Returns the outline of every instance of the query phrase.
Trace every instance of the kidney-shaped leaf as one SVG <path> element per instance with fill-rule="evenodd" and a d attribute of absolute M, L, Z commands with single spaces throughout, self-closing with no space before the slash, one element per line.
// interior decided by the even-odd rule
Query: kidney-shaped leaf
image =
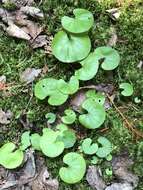
<path fill-rule="evenodd" d="M 70 109 L 67 109 L 63 112 L 67 115 L 65 116 L 64 116 L 61 118 L 62 122 L 66 124 L 70 124 L 74 123 L 76 119 L 76 115 L 74 111 Z"/>
<path fill-rule="evenodd" d="M 57 140 L 57 137 L 59 133 L 49 129 L 44 129 L 43 131 L 43 135 L 40 139 L 40 147 L 42 151 L 47 157 L 51 157 L 51 158 L 59 156 L 64 150 L 64 143 L 61 141 Z"/>
<path fill-rule="evenodd" d="M 72 33 L 82 33 L 88 31 L 92 26 L 94 22 L 94 19 L 92 13 L 90 11 L 83 9 L 78 9 L 80 8 L 72 10 L 74 15 L 75 15 L 75 18 L 73 18 L 66 16 L 63 17 L 61 23 L 62 21 L 62 24 L 63 28 Z"/>
<path fill-rule="evenodd" d="M 16 147 L 15 144 L 14 144 L 10 142 L 8 143 L 7 143 L 0 148 L 0 165 L 1 165 L 6 168 L 9 169 L 13 169 L 18 167 L 22 164 L 24 156 L 23 151 L 19 149 L 15 150 Z"/>
<path fill-rule="evenodd" d="M 45 116 L 48 121 L 48 123 L 52 124 L 53 123 L 54 123 L 56 119 L 56 115 L 54 113 L 50 112 L 45 115 Z"/>
<path fill-rule="evenodd" d="M 62 79 L 58 80 L 58 90 L 64 94 L 74 94 L 76 91 L 77 93 L 77 91 L 79 87 L 79 83 L 78 79 L 74 76 L 72 76 L 67 84 L 67 82 L 66 82 Z"/>
<path fill-rule="evenodd" d="M 120 59 L 119 53 L 114 49 L 110 47 L 106 46 L 104 46 L 96 48 L 94 52 L 95 54 L 97 59 L 102 62 L 101 67 L 105 70 L 112 70 L 114 69 L 119 65 Z"/>
<path fill-rule="evenodd" d="M 99 63 L 98 58 L 97 58 L 95 53 L 90 53 L 88 57 L 82 61 L 80 63 L 82 67 L 79 70 L 75 71 L 75 75 L 79 80 L 83 80 L 84 81 L 92 79 L 96 74 L 98 70 L 99 66 Z"/>
<path fill-rule="evenodd" d="M 35 134 L 32 134 L 30 138 L 32 146 L 33 149 L 36 150 L 40 151 L 41 150 L 40 146 L 40 142 L 41 136 L 37 133 L 33 133 Z"/>
<path fill-rule="evenodd" d="M 82 144 L 82 149 L 85 154 L 87 154 L 92 155 L 96 153 L 98 149 L 98 144 L 96 143 L 90 144 L 92 143 L 92 139 L 91 138 L 88 138 L 84 139 L 84 140 Z"/>
<path fill-rule="evenodd" d="M 112 149 L 112 144 L 111 143 L 107 138 L 103 137 L 99 137 L 98 139 L 98 143 L 102 146 L 100 147 L 99 147 L 96 153 L 97 156 L 101 158 L 105 158 L 111 153 Z"/>
<path fill-rule="evenodd" d="M 30 131 L 27 131 L 23 133 L 21 137 L 21 147 L 20 145 L 21 150 L 25 150 L 31 145 L 30 138 Z"/>
<path fill-rule="evenodd" d="M 119 87 L 124 90 L 120 93 L 124 96 L 131 96 L 133 93 L 133 86 L 129 83 L 121 83 Z"/>
<path fill-rule="evenodd" d="M 61 61 L 63 62 L 67 62 L 69 63 L 79 61 L 83 59 L 89 54 L 91 47 L 91 43 L 89 38 L 88 35 L 80 35 L 68 34 L 64 31 L 59 31 L 55 36 L 52 43 L 52 51 L 55 57 Z"/>
<path fill-rule="evenodd" d="M 88 98 L 87 101 L 86 99 L 82 105 L 82 108 L 86 110 L 89 113 L 85 114 L 79 116 L 79 121 L 83 126 L 87 128 L 92 129 L 98 128 L 104 123 L 106 114 L 105 110 L 103 106 L 97 103 L 95 103 L 95 102 L 92 98 Z"/>
<path fill-rule="evenodd" d="M 86 171 L 86 163 L 84 159 L 81 155 L 77 153 L 72 152 L 67 154 L 66 154 L 63 159 L 63 162 L 69 166 L 70 167 L 62 167 L 59 172 L 59 174 L 62 180 L 67 183 L 70 184 L 74 184 L 80 181 L 83 177 Z"/>

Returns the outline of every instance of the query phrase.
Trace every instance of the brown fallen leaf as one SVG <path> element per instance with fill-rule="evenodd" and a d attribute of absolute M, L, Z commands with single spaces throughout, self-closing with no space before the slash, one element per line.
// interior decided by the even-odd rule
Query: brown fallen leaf
<path fill-rule="evenodd" d="M 42 70 L 40 69 L 31 68 L 27 68 L 25 71 L 20 74 L 20 79 L 22 82 L 26 82 L 28 84 L 34 81 L 36 77 L 38 77 Z"/>
<path fill-rule="evenodd" d="M 103 179 L 102 178 L 102 174 L 100 168 L 95 166 L 89 166 L 88 171 L 87 169 L 86 179 L 89 184 L 93 189 L 98 190 L 104 190 L 106 186 L 106 185 Z"/>
<path fill-rule="evenodd" d="M 121 12 L 119 8 L 114 8 L 110 9 L 106 10 L 106 11 L 112 19 L 116 21 L 117 20 L 118 20 L 121 14 Z"/>
<path fill-rule="evenodd" d="M 20 8 L 20 11 L 24 13 L 25 14 L 29 15 L 35 18 L 35 17 L 40 18 L 44 18 L 44 15 L 39 8 L 28 6 L 24 6 Z"/>
<path fill-rule="evenodd" d="M 47 35 L 39 35 L 36 39 L 31 41 L 31 44 L 30 44 L 33 49 L 39 48 L 40 47 L 46 46 L 48 42 L 47 37 Z"/>
<path fill-rule="evenodd" d="M 13 37 L 20 38 L 26 40 L 30 40 L 31 39 L 30 35 L 29 35 L 23 30 L 19 27 L 14 24 L 11 23 L 7 28 L 6 31 L 8 35 Z"/>
<path fill-rule="evenodd" d="M 9 124 L 11 119 L 13 115 L 11 111 L 9 110 L 8 109 L 5 113 L 0 107 L 0 124 L 5 124 L 5 125 Z"/>

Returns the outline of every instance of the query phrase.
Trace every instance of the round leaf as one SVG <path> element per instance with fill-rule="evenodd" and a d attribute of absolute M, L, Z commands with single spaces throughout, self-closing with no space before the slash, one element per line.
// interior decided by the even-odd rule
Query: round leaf
<path fill-rule="evenodd" d="M 97 156 L 101 158 L 106 158 L 112 151 L 112 144 L 111 143 L 107 138 L 103 137 L 99 137 L 98 139 L 98 143 L 103 147 L 99 147 L 97 152 L 96 153 Z"/>
<path fill-rule="evenodd" d="M 68 109 L 63 112 L 67 115 L 65 116 L 64 116 L 61 118 L 62 122 L 66 124 L 70 124 L 74 123 L 76 119 L 76 115 L 74 111 L 70 109 Z"/>
<path fill-rule="evenodd" d="M 39 134 L 35 133 L 36 134 L 32 134 L 30 140 L 31 138 L 31 143 L 34 150 L 36 150 L 40 151 L 41 150 L 40 145 L 40 140 L 41 136 Z"/>
<path fill-rule="evenodd" d="M 92 129 L 98 128 L 104 123 L 106 114 L 105 110 L 103 106 L 97 103 L 95 103 L 95 101 L 93 99 L 89 98 L 87 100 L 86 99 L 82 105 L 82 108 L 86 110 L 89 113 L 85 114 L 79 116 L 79 121 L 83 126 L 87 128 Z"/>
<path fill-rule="evenodd" d="M 31 145 L 30 138 L 30 131 L 27 131 L 23 133 L 21 137 L 21 144 L 20 148 L 21 150 L 25 150 Z"/>
<path fill-rule="evenodd" d="M 120 60 L 120 57 L 117 51 L 114 49 L 110 47 L 109 47 L 104 46 L 96 48 L 94 52 L 96 56 L 96 57 L 99 61 L 102 60 L 102 62 L 101 67 L 105 70 L 112 70 L 116 68 L 119 64 Z"/>
<path fill-rule="evenodd" d="M 87 138 L 83 141 L 82 145 L 82 149 L 85 154 L 87 154 L 92 155 L 96 153 L 98 149 L 98 144 L 96 143 L 91 144 L 92 142 L 93 141 L 89 138 Z"/>
<path fill-rule="evenodd" d="M 74 8 L 73 13 L 75 16 L 75 18 L 73 18 L 66 16 L 63 17 L 61 23 L 62 21 L 62 24 L 63 28 L 72 33 L 82 33 L 88 31 L 92 26 L 94 22 L 94 19 L 92 13 L 87 10 L 83 9 L 75 9 Z"/>
<path fill-rule="evenodd" d="M 7 143 L 1 147 L 0 150 L 0 165 L 1 165 L 6 168 L 9 169 L 13 169 L 18 167 L 22 164 L 24 157 L 23 151 L 19 149 L 15 151 L 14 151 L 16 147 L 15 144 L 11 143 Z"/>
<path fill-rule="evenodd" d="M 56 157 L 60 155 L 64 150 L 64 143 L 61 141 L 56 140 L 58 135 L 58 133 L 48 129 L 49 130 L 43 130 L 43 135 L 40 139 L 40 147 L 42 151 L 46 156 L 54 158 L 52 157 Z"/>
<path fill-rule="evenodd" d="M 64 144 L 65 148 L 69 148 L 73 147 L 76 141 L 76 137 L 75 133 L 71 130 L 67 130 L 63 131 L 62 135 L 57 138 L 59 140 L 63 142 Z"/>
<path fill-rule="evenodd" d="M 67 62 L 69 63 L 79 61 L 83 59 L 89 54 L 91 47 L 91 43 L 89 38 L 88 35 L 79 35 L 67 34 L 67 33 L 63 31 L 59 31 L 55 36 L 52 43 L 52 49 L 54 56 L 58 59 L 63 62 Z"/>
<path fill-rule="evenodd" d="M 133 86 L 131 84 L 127 83 L 121 83 L 119 87 L 121 87 L 119 88 L 124 90 L 120 93 L 124 96 L 131 96 L 133 93 Z"/>
<path fill-rule="evenodd" d="M 53 91 L 54 93 L 57 86 L 57 80 L 52 78 L 45 78 L 47 79 L 40 80 L 40 81 L 36 83 L 34 91 L 36 97 L 41 100 L 45 99 L 46 97 L 52 94 L 53 94 Z"/>
<path fill-rule="evenodd" d="M 81 155 L 77 153 L 72 152 L 67 154 L 66 154 L 63 159 L 63 162 L 69 166 L 70 167 L 62 167 L 59 172 L 59 174 L 62 180 L 66 183 L 70 184 L 74 184 L 80 181 L 83 177 L 86 171 L 86 163 L 84 159 Z"/>
<path fill-rule="evenodd" d="M 75 75 L 79 80 L 83 80 L 84 81 L 92 79 L 96 74 L 98 70 L 99 66 L 99 63 L 95 53 L 90 53 L 89 56 L 82 61 L 80 63 L 82 67 L 79 70 L 75 71 Z"/>

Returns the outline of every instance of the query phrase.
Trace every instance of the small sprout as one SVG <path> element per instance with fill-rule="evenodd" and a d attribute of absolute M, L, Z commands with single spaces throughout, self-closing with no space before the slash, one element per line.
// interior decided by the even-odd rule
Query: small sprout
<path fill-rule="evenodd" d="M 102 147 L 99 147 L 96 153 L 97 156 L 101 158 L 106 158 L 112 151 L 112 144 L 111 143 L 107 138 L 103 137 L 99 137 L 98 139 L 98 143 L 102 145 Z"/>
<path fill-rule="evenodd" d="M 69 83 L 66 82 L 62 79 L 61 78 L 58 82 L 58 89 L 61 93 L 66 94 L 73 94 L 78 91 L 79 87 L 79 83 L 78 79 L 74 76 L 73 75 L 70 79 Z"/>
<path fill-rule="evenodd" d="M 52 43 L 52 51 L 55 57 L 62 62 L 66 62 L 69 63 L 79 61 L 85 58 L 89 54 L 91 47 L 91 43 L 89 38 L 88 35 L 80 35 L 68 34 L 64 31 L 59 31 L 55 36 Z"/>
<path fill-rule="evenodd" d="M 81 155 L 77 153 L 72 152 L 67 154 L 66 154 L 63 159 L 63 162 L 69 166 L 70 167 L 62 167 L 59 172 L 60 177 L 65 183 L 72 184 L 78 183 L 83 177 L 86 171 L 86 163 L 84 159 Z"/>
<path fill-rule="evenodd" d="M 122 89 L 124 90 L 120 93 L 124 96 L 131 96 L 133 93 L 133 86 L 131 84 L 127 83 L 121 83 L 119 87 L 121 89 Z"/>
<path fill-rule="evenodd" d="M 91 138 L 88 138 L 84 139 L 84 140 L 82 144 L 82 149 L 85 154 L 92 155 L 96 153 L 98 149 L 98 144 L 96 143 L 90 144 L 92 143 L 92 139 Z"/>
<path fill-rule="evenodd" d="M 95 156 L 93 156 L 91 162 L 92 164 L 96 165 L 98 163 L 99 159 Z"/>
<path fill-rule="evenodd" d="M 40 146 L 40 142 L 41 136 L 39 134 L 35 133 L 33 134 L 32 134 L 30 138 L 32 147 L 35 151 L 36 150 L 40 151 L 41 150 Z"/>
<path fill-rule="evenodd" d="M 25 150 L 31 145 L 30 138 L 30 131 L 27 131 L 23 133 L 21 137 L 21 144 L 20 149 L 24 151 Z"/>
<path fill-rule="evenodd" d="M 78 33 L 76 34 L 86 32 L 93 26 L 94 20 L 93 15 L 90 11 L 83 9 L 78 8 L 73 10 L 73 14 L 75 15 L 75 18 L 73 18 L 66 16 L 63 17 L 61 23 L 62 21 L 62 24 L 63 28 L 69 32 L 74 33 Z"/>
<path fill-rule="evenodd" d="M 95 55 L 95 53 L 90 53 L 87 58 L 86 58 L 82 61 L 80 63 L 82 67 L 78 70 L 75 71 L 75 75 L 79 80 L 83 80 L 84 81 L 92 79 L 96 74 L 98 70 L 99 66 L 99 64 L 98 60 Z"/>
<path fill-rule="evenodd" d="M 112 176 L 113 174 L 113 170 L 110 168 L 106 168 L 105 172 L 107 176 Z"/>
<path fill-rule="evenodd" d="M 50 112 L 45 115 L 45 116 L 48 121 L 49 125 L 50 124 L 54 123 L 56 119 L 56 115 L 53 113 Z"/>
<path fill-rule="evenodd" d="M 6 168 L 9 169 L 13 169 L 18 167 L 22 164 L 24 157 L 23 151 L 19 149 L 15 150 L 16 147 L 15 144 L 14 144 L 10 142 L 8 143 L 7 143 L 0 148 L 0 165 L 1 165 Z"/>
<path fill-rule="evenodd" d="M 96 48 L 94 52 L 99 62 L 102 61 L 101 65 L 102 69 L 107 70 L 112 70 L 116 68 L 119 64 L 120 60 L 120 57 L 117 51 L 114 49 L 110 47 L 106 46 L 104 46 Z"/>
<path fill-rule="evenodd" d="M 97 94 L 95 90 L 89 90 L 88 92 L 87 90 L 86 97 L 88 98 L 92 98 L 95 102 L 101 104 L 99 105 L 104 105 L 105 101 L 105 96 L 102 94 L 98 92 Z"/>
<path fill-rule="evenodd" d="M 135 97 L 134 100 L 135 103 L 139 104 L 141 101 L 142 100 L 137 97 Z"/>
<path fill-rule="evenodd" d="M 79 118 L 79 122 L 85 127 L 89 129 L 94 129 L 98 128 L 103 124 L 105 120 L 106 114 L 104 107 L 102 105 L 95 103 L 95 102 L 92 98 L 87 98 L 89 99 L 85 100 L 81 107 L 87 111 L 89 112 L 86 114 L 80 115 Z"/>
<path fill-rule="evenodd" d="M 107 161 L 111 161 L 112 159 L 112 155 L 110 153 L 106 158 Z"/>
<path fill-rule="evenodd" d="M 51 157 L 51 158 L 59 156 L 64 150 L 64 143 L 61 141 L 57 140 L 57 139 L 59 132 L 54 132 L 53 130 L 46 128 L 44 129 L 43 130 L 43 135 L 40 139 L 40 147 L 42 151 L 47 157 Z"/>
<path fill-rule="evenodd" d="M 70 124 L 74 123 L 76 119 L 76 115 L 74 111 L 70 109 L 67 109 L 63 112 L 67 115 L 65 116 L 64 116 L 61 118 L 62 122 L 66 124 Z"/>

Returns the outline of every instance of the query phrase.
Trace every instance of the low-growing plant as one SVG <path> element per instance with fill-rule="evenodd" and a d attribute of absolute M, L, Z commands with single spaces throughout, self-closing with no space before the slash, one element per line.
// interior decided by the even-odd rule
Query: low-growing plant
<path fill-rule="evenodd" d="M 82 142 L 82 147 L 81 147 L 83 152 L 86 154 L 91 155 L 95 154 L 97 152 L 98 148 L 98 144 L 96 143 L 92 143 L 92 139 L 91 138 L 87 138 L 83 140 L 85 141 Z"/>
<path fill-rule="evenodd" d="M 61 118 L 62 122 L 66 124 L 70 124 L 74 123 L 76 119 L 76 115 L 74 111 L 70 109 L 66 109 L 64 112 L 65 114 L 66 115 Z"/>
<path fill-rule="evenodd" d="M 46 118 L 48 123 L 50 124 L 54 123 L 56 119 L 56 115 L 55 114 L 50 112 L 51 113 L 47 113 L 45 116 L 45 118 Z"/>
<path fill-rule="evenodd" d="M 69 184 L 73 184 L 79 182 L 83 177 L 86 171 L 86 163 L 84 159 L 81 155 L 77 153 L 72 152 L 67 154 L 66 154 L 63 159 L 63 162 L 69 166 L 67 167 L 62 167 L 59 172 L 59 174 L 62 180 L 67 183 Z"/>
<path fill-rule="evenodd" d="M 133 93 L 133 86 L 129 83 L 121 83 L 119 87 L 121 87 L 119 88 L 124 90 L 120 93 L 124 96 L 131 96 Z"/>

